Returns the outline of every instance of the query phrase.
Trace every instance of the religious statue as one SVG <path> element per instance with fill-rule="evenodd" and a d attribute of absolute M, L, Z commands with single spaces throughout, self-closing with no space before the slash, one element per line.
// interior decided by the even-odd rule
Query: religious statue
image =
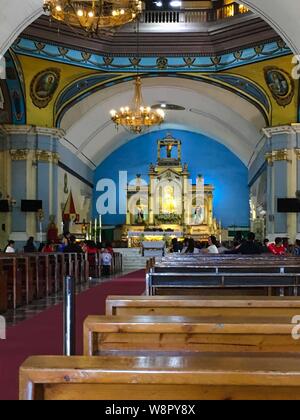
<path fill-rule="evenodd" d="M 166 147 L 167 151 L 167 158 L 172 158 L 172 154 L 173 144 L 169 143 Z"/>
<path fill-rule="evenodd" d="M 51 242 L 58 243 L 58 229 L 55 222 L 55 216 L 50 216 L 50 222 L 48 226 L 47 233 L 47 241 Z"/>
<path fill-rule="evenodd" d="M 169 186 L 167 187 L 165 187 L 163 197 L 163 211 L 164 213 L 173 214 L 175 211 L 175 206 L 174 191 L 173 187 Z"/>
<path fill-rule="evenodd" d="M 204 208 L 200 206 L 197 206 L 194 213 L 194 218 L 193 223 L 196 225 L 201 225 L 203 223 L 204 219 Z"/>
<path fill-rule="evenodd" d="M 137 215 L 137 221 L 140 225 L 141 224 L 144 222 L 144 212 L 141 206 L 139 206 L 137 210 L 138 210 Z"/>

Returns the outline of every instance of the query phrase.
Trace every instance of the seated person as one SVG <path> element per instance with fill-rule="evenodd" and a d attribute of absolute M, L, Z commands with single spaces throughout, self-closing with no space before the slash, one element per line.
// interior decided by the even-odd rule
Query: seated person
<path fill-rule="evenodd" d="M 180 250 L 179 244 L 177 238 L 173 238 L 172 241 L 171 250 L 170 248 L 170 253 L 178 253 Z"/>
<path fill-rule="evenodd" d="M 269 251 L 274 255 L 285 255 L 286 253 L 286 249 L 283 244 L 283 239 L 279 237 L 278 236 L 275 240 L 275 243 L 270 244 L 268 247 Z"/>
<path fill-rule="evenodd" d="M 265 239 L 263 242 L 262 252 L 265 253 L 270 253 L 269 246 L 269 241 L 270 243 L 269 239 Z"/>
<path fill-rule="evenodd" d="M 296 256 L 300 256 L 300 240 L 298 239 L 296 239 L 295 246 L 294 245 L 293 255 Z"/>
<path fill-rule="evenodd" d="M 42 251 L 44 253 L 54 253 L 55 251 L 55 243 L 51 240 L 49 241 L 48 241 L 46 245 L 44 247 Z"/>
<path fill-rule="evenodd" d="M 78 254 L 83 253 L 82 249 L 76 242 L 76 237 L 72 235 L 69 240 L 69 244 L 65 247 L 64 252 L 65 253 L 74 253 Z"/>
<path fill-rule="evenodd" d="M 217 241 L 216 237 L 212 235 L 208 239 L 208 247 L 202 252 L 209 254 L 219 254 L 219 251 L 217 247 Z"/>
<path fill-rule="evenodd" d="M 27 242 L 25 246 L 24 247 L 24 252 L 27 253 L 32 253 L 36 252 L 36 248 L 34 244 L 34 238 L 32 237 L 30 237 Z"/>
<path fill-rule="evenodd" d="M 251 255 L 258 255 L 262 253 L 262 249 L 261 248 L 255 241 L 255 234 L 251 231 L 248 235 L 247 241 L 243 242 L 240 246 L 230 253 L 234 254 Z"/>
<path fill-rule="evenodd" d="M 185 252 L 185 254 L 199 254 L 200 252 L 200 250 L 195 246 L 195 242 L 193 238 L 190 238 L 188 241 L 188 246 Z"/>
<path fill-rule="evenodd" d="M 7 245 L 4 249 L 4 253 L 14 253 L 16 252 L 15 247 L 15 241 L 11 240 L 9 240 Z"/>

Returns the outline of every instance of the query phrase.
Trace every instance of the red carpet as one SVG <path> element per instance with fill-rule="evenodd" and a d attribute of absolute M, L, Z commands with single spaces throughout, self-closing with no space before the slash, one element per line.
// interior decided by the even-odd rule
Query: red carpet
<path fill-rule="evenodd" d="M 18 399 L 18 371 L 20 366 L 27 357 L 34 355 L 62 355 L 62 305 L 59 305 L 43 312 L 37 316 L 8 329 L 6 341 L 0 341 L 0 400 L 14 400 Z M 114 279 L 80 294 L 77 298 L 77 354 L 82 354 L 83 330 L 83 321 L 89 315 L 98 315 L 105 314 L 105 300 L 108 295 L 141 295 L 145 290 L 145 272 L 142 270 L 123 277 Z"/>

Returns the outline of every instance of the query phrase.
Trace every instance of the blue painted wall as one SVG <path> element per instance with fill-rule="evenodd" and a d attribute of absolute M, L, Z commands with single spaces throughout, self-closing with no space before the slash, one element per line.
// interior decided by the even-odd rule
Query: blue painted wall
<path fill-rule="evenodd" d="M 249 226 L 249 204 L 248 171 L 244 164 L 234 154 L 221 144 L 205 136 L 186 131 L 172 130 L 171 134 L 182 141 L 182 157 L 183 163 L 188 163 L 191 176 L 194 182 L 198 174 L 203 174 L 206 184 L 213 184 L 215 188 L 214 205 L 214 214 L 217 219 L 222 221 L 223 227 L 234 226 Z M 145 134 L 123 146 L 113 153 L 96 169 L 94 181 L 95 187 L 101 178 L 110 178 L 114 180 L 118 188 L 119 171 L 128 171 L 128 179 L 132 180 L 140 173 L 144 179 L 148 181 L 149 163 L 156 163 L 157 151 L 156 141 L 166 135 L 170 131 L 160 130 L 162 131 Z M 125 215 L 104 215 L 103 220 L 104 224 L 112 225 L 125 223 Z M 96 201 L 101 193 L 94 191 L 94 216 L 96 216 Z"/>

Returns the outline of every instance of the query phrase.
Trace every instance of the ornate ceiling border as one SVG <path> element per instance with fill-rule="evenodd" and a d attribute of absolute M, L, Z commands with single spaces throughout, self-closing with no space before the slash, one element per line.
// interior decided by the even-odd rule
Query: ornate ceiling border
<path fill-rule="evenodd" d="M 188 55 L 179 57 L 171 56 L 158 56 L 137 58 L 133 56 L 107 56 L 78 49 L 71 49 L 59 44 L 55 44 L 39 41 L 35 41 L 25 38 L 19 38 L 11 48 L 17 54 L 24 55 L 47 60 L 95 70 L 108 72 L 113 71 L 132 72 L 138 68 L 140 72 L 193 72 L 197 71 L 206 72 L 215 72 L 222 71 L 258 62 L 291 54 L 289 47 L 281 40 L 269 42 L 217 56 L 195 55 Z"/>

